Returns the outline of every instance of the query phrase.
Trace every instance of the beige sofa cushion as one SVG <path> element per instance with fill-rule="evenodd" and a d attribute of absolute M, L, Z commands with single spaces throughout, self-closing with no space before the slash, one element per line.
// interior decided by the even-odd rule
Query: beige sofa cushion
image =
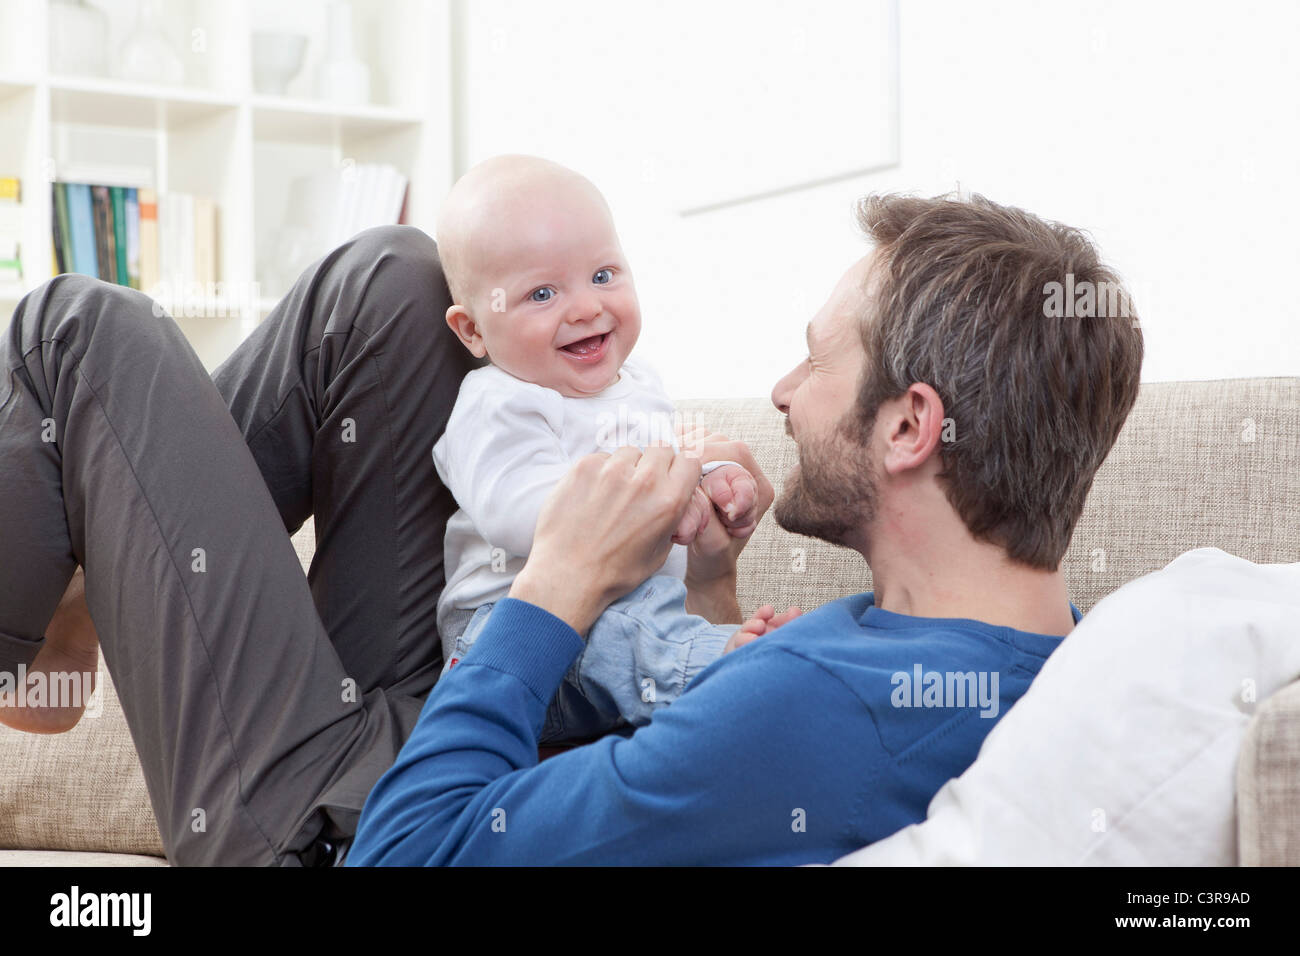
<path fill-rule="evenodd" d="M 1261 706 L 1245 737 L 1237 767 L 1238 833 L 1240 861 L 1243 865 L 1264 866 L 1300 866 L 1300 682 L 1296 682 L 1268 698 Z"/>
<path fill-rule="evenodd" d="M 91 706 L 75 728 L 59 735 L 31 735 L 0 726 L 0 850 L 70 850 L 163 856 L 164 852 L 137 755 L 128 731 L 121 707 L 101 658 L 98 681 L 101 705 Z M 88 715 L 99 708 L 98 717 Z"/>

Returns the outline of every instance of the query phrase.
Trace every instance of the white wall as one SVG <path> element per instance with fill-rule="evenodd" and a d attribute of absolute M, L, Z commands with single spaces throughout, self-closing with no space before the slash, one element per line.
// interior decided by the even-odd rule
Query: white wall
<path fill-rule="evenodd" d="M 1131 287 L 1148 343 L 1143 378 L 1149 381 L 1300 373 L 1300 312 L 1289 294 L 1300 258 L 1300 59 L 1300 4 L 1260 2 L 1206 3 L 901 0 L 899 27 L 901 129 L 894 168 L 683 219 L 632 195 L 617 169 L 641 169 L 662 141 L 652 126 L 637 140 L 621 134 L 614 150 L 600 110 L 567 134 L 565 155 L 554 156 L 588 174 L 609 193 L 642 298 L 644 325 L 638 352 L 655 363 L 674 396 L 762 396 L 804 353 L 802 327 L 829 293 L 836 279 L 865 249 L 851 218 L 852 201 L 869 191 L 894 189 L 930 195 L 959 187 L 1089 230 Z M 630 49 L 638 34 L 621 21 L 633 7 L 606 5 L 601 17 L 564 25 L 565 48 L 534 34 L 534 83 L 584 70 L 599 91 L 657 82 L 680 66 L 665 49 L 657 76 L 649 73 L 643 50 L 619 60 L 593 50 Z M 491 124 L 495 135 L 477 140 L 485 151 L 537 150 L 525 127 L 554 124 L 557 113 L 529 94 L 535 120 L 520 123 L 501 96 L 512 40 L 498 25 L 474 43 L 481 58 L 461 104 L 471 130 Z M 835 88 L 810 82 L 804 96 L 837 102 L 844 124 L 867 124 L 882 143 L 894 135 L 880 114 L 879 34 L 862 38 L 863 58 Z M 857 5 L 841 0 L 819 0 L 816 19 L 790 3 L 785 28 L 802 43 L 816 44 L 828 7 L 840 9 L 846 24 Z M 818 139 L 775 125 L 766 147 L 824 169 Z M 719 43 L 713 68 L 725 74 L 733 64 Z M 692 154 L 703 168 L 712 160 L 706 148 Z M 471 24 L 479 3 L 466 3 Z"/>
<path fill-rule="evenodd" d="M 610 4 L 601 0 L 463 0 L 458 6 L 458 159 L 462 167 L 503 152 L 537 153 L 565 163 L 594 180 L 611 204 L 642 302 L 643 330 L 635 354 L 655 364 L 673 396 L 764 395 L 803 350 L 803 327 L 844 268 L 862 252 L 841 194 L 802 185 L 897 161 L 894 3 L 889 0 L 821 0 L 812 4 L 773 0 L 660 0 L 653 5 Z M 736 199 L 757 194 L 766 198 L 735 204 Z"/>
<path fill-rule="evenodd" d="M 862 188 L 896 187 L 936 193 L 959 181 L 962 188 L 1089 230 L 1132 287 L 1146 342 L 1145 381 L 1300 374 L 1300 308 L 1290 290 L 1300 269 L 1300 7 L 1290 2 L 1035 2 L 963 3 L 952 0 L 904 0 L 901 16 L 902 164 L 896 172 L 862 181 Z"/>

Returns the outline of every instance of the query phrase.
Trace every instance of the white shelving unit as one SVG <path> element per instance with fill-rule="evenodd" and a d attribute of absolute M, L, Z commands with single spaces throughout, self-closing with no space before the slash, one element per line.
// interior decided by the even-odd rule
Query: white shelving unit
<path fill-rule="evenodd" d="M 165 32 L 186 66 L 183 84 L 163 86 L 100 76 L 52 74 L 49 35 L 53 0 L 5 0 L 0 5 L 0 175 L 21 177 L 23 282 L 0 286 L 0 308 L 6 318 L 19 299 L 53 274 L 50 183 L 96 166 L 138 170 L 158 192 L 179 191 L 213 198 L 218 208 L 217 294 L 198 299 L 183 294 L 165 302 L 209 369 L 220 363 L 286 291 L 275 277 L 276 236 L 286 214 L 289 184 L 298 177 L 349 163 L 388 162 L 409 178 L 406 222 L 432 232 L 438 202 L 452 182 L 449 16 L 448 0 L 350 0 L 356 51 L 370 69 L 371 102 L 346 106 L 314 97 L 314 73 L 324 54 L 327 0 L 267 4 L 249 0 L 170 0 L 163 6 Z M 265 29 L 291 30 L 308 36 L 304 65 L 283 96 L 265 96 L 253 90 L 250 37 Z M 110 47 L 133 28 L 135 0 L 90 0 L 110 18 Z"/>

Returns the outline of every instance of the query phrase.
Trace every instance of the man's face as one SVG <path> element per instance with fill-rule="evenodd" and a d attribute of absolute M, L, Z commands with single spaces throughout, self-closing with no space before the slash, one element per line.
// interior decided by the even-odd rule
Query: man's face
<path fill-rule="evenodd" d="M 871 256 L 857 261 L 840 280 L 830 298 L 807 326 L 809 356 L 776 384 L 771 396 L 775 406 L 787 415 L 786 428 L 799 449 L 799 464 L 788 476 L 773 511 L 777 523 L 785 530 L 865 551 L 868 527 L 874 517 L 877 494 L 869 447 L 861 444 L 858 429 L 848 417 L 857 396 L 864 356 L 858 324 L 865 302 L 864 292 Z"/>
<path fill-rule="evenodd" d="M 546 195 L 536 196 L 510 210 L 509 222 L 497 223 L 491 240 L 480 244 L 471 310 L 490 361 L 518 378 L 551 388 L 571 398 L 594 395 L 612 384 L 640 334 L 641 316 L 633 280 L 607 209 L 594 190 L 561 186 Z"/>

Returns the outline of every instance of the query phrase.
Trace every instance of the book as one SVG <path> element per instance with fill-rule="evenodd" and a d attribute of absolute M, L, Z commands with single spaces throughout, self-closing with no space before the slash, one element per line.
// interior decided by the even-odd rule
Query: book
<path fill-rule="evenodd" d="M 196 196 L 193 201 L 194 245 L 194 280 L 205 285 L 216 282 L 217 273 L 216 262 L 216 211 L 214 202 L 210 199 Z"/>
<path fill-rule="evenodd" d="M 76 271 L 74 267 L 72 237 L 68 215 L 67 192 L 67 183 L 52 183 L 53 215 L 56 261 L 59 273 Z"/>
<path fill-rule="evenodd" d="M 173 235 L 179 254 L 176 281 L 183 284 L 194 281 L 195 272 L 194 227 L 194 203 L 192 195 L 183 193 L 171 194 L 175 216 L 173 224 Z"/>
<path fill-rule="evenodd" d="M 375 226 L 400 223 L 406 216 L 408 178 L 392 165 L 359 163 L 345 168 L 331 168 L 298 178 L 291 183 L 285 217 L 286 225 L 304 232 L 312 238 L 308 259 L 324 254 L 361 231 Z"/>
<path fill-rule="evenodd" d="M 21 255 L 23 228 L 21 198 L 21 181 L 13 177 L 0 178 L 0 282 L 16 282 L 22 279 Z"/>
<path fill-rule="evenodd" d="M 162 281 L 169 286 L 172 295 L 179 298 L 185 294 L 184 285 L 196 281 L 195 236 L 195 197 L 185 193 L 173 192 L 162 194 L 159 204 L 159 221 L 160 253 L 162 261 Z"/>
<path fill-rule="evenodd" d="M 122 285 L 129 285 L 129 275 L 127 259 L 127 225 L 124 188 L 119 186 L 108 187 L 110 196 L 113 227 L 114 281 Z"/>
<path fill-rule="evenodd" d="M 138 199 L 138 189 L 134 187 L 124 188 L 124 207 L 126 216 L 127 264 L 127 272 L 130 288 L 141 289 L 140 270 L 140 213 Z"/>
<path fill-rule="evenodd" d="M 150 188 L 140 188 L 138 192 L 139 222 L 139 249 L 140 289 L 150 293 L 160 282 L 158 200 L 156 192 Z"/>
<path fill-rule="evenodd" d="M 53 262 L 53 274 L 58 275 L 68 271 L 65 265 L 64 254 L 64 226 L 60 220 L 60 206 L 62 202 L 61 191 L 58 183 L 51 183 L 52 256 Z"/>
<path fill-rule="evenodd" d="M 115 271 L 115 254 L 112 247 L 113 237 L 111 202 L 107 186 L 93 185 L 91 188 L 94 236 L 98 277 L 109 282 L 116 282 Z"/>
<path fill-rule="evenodd" d="M 99 278 L 93 204 L 90 185 L 69 182 L 66 187 L 68 213 L 72 246 L 72 271 Z"/>

